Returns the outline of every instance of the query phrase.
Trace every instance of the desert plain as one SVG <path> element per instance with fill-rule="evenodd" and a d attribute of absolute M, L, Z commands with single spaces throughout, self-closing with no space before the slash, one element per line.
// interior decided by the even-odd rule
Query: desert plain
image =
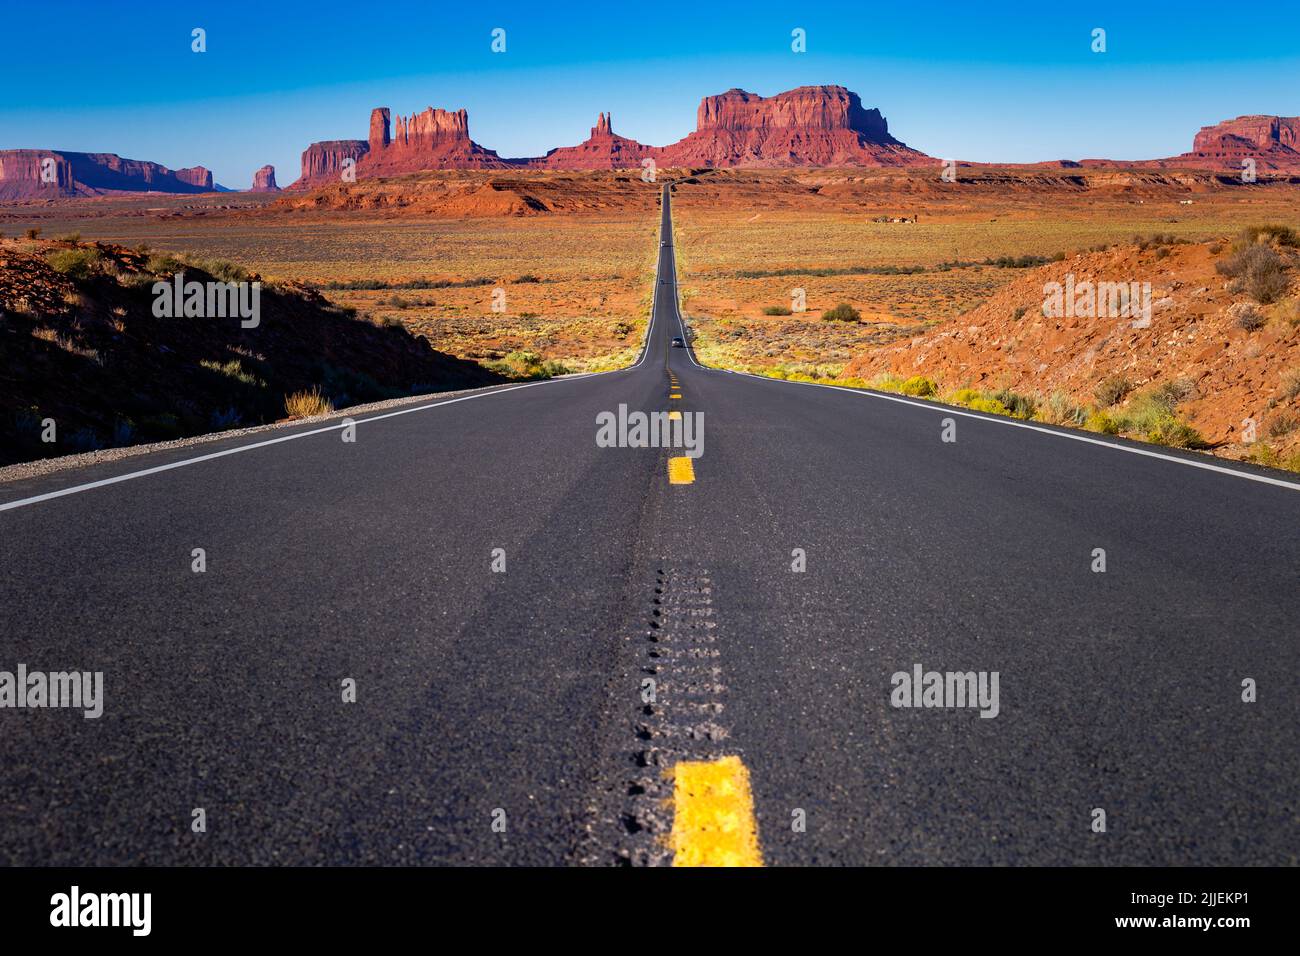
<path fill-rule="evenodd" d="M 1218 264 L 1238 252 L 1244 230 L 1295 225 L 1300 177 L 1279 175 L 1248 184 L 1205 170 L 959 166 L 951 183 L 935 169 L 662 169 L 651 183 L 634 171 L 442 170 L 280 194 L 131 195 L 0 204 L 0 231 L 15 251 L 56 240 L 75 248 L 94 242 L 232 262 L 265 280 L 302 284 L 356 318 L 422 335 L 436 351 L 487 366 L 508 378 L 614 369 L 630 363 L 638 350 L 651 299 L 659 185 L 672 181 L 682 304 L 700 361 L 725 368 L 906 392 L 1051 422 L 1191 447 L 1275 466 L 1300 466 L 1300 307 L 1290 279 L 1294 235 L 1279 230 L 1262 236 L 1278 253 L 1283 286 L 1258 303 Z M 1043 288 L 1067 274 L 1151 285 L 1155 310 L 1150 330 L 1106 317 L 1045 317 Z M 1124 417 L 1129 403 L 1154 398 L 1161 406 Z"/>

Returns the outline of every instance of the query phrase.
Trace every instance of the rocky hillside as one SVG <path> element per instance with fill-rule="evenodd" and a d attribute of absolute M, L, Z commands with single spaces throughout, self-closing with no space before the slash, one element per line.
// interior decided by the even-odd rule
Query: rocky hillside
<path fill-rule="evenodd" d="M 1230 457 L 1300 466 L 1300 256 L 1294 231 L 1270 226 L 1214 243 L 1182 243 L 1165 236 L 1072 256 L 1029 271 L 969 313 L 909 339 L 858 355 L 845 370 L 847 376 L 898 383 L 917 375 L 933 381 L 941 395 L 971 389 L 962 399 L 999 397 L 1008 409 L 1022 397 L 1032 404 L 1034 417 L 1192 447 L 1207 445 Z M 1096 295 L 1102 282 L 1121 284 L 1136 292 L 1137 308 L 1116 316 Z M 1149 282 L 1150 323 L 1144 326 L 1142 288 Z"/>
<path fill-rule="evenodd" d="M 156 317 L 153 285 L 183 272 L 185 281 L 260 282 L 230 263 L 194 260 L 100 244 L 0 239 L 0 464 L 186 436 L 285 419 L 291 410 L 307 413 L 406 395 L 491 384 L 501 379 L 481 367 L 432 350 L 427 341 L 398 327 L 379 326 L 337 307 L 306 287 L 283 284 L 261 286 L 256 328 L 238 318 Z M 56 440 L 47 443 L 50 419 Z"/>

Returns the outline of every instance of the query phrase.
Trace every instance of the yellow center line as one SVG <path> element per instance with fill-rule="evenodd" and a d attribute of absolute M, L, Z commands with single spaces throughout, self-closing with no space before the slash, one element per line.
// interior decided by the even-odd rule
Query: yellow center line
<path fill-rule="evenodd" d="M 674 411 L 669 411 L 668 417 L 669 421 L 677 420 L 681 420 L 682 416 L 680 411 Z"/>
<path fill-rule="evenodd" d="M 763 865 L 748 771 L 738 756 L 729 756 L 711 761 L 682 761 L 668 771 L 673 777 L 673 825 L 668 840 L 673 853 L 673 866 L 718 867 L 759 867 Z"/>
<path fill-rule="evenodd" d="M 669 395 L 669 399 L 680 399 L 682 396 L 680 392 L 674 392 Z"/>
<path fill-rule="evenodd" d="M 668 473 L 670 484 L 690 484 L 694 482 L 695 478 L 692 459 L 683 455 L 682 457 L 672 457 L 668 459 Z"/>

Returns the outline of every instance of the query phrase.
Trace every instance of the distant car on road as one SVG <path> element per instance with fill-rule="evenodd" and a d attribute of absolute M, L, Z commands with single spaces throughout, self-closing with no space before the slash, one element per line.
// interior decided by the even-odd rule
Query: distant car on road
<path fill-rule="evenodd" d="M 684 347 L 684 340 L 680 337 L 673 337 L 671 340 L 671 347 L 678 348 Z"/>

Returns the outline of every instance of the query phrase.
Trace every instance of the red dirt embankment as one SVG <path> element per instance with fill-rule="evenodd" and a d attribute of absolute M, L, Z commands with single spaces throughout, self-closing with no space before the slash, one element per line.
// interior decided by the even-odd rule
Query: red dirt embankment
<path fill-rule="evenodd" d="M 905 378 L 921 374 L 938 382 L 943 393 L 966 387 L 986 392 L 1004 388 L 1045 398 L 1057 391 L 1119 417 L 1129 403 L 1160 387 L 1176 398 L 1176 416 L 1194 427 L 1220 454 L 1267 461 L 1264 445 L 1284 459 L 1300 453 L 1300 301 L 1296 297 L 1299 257 L 1291 246 L 1270 246 L 1281 265 L 1282 291 L 1263 304 L 1251 293 L 1255 287 L 1228 265 L 1237 251 L 1230 242 L 1175 244 L 1166 239 L 1072 256 L 1029 271 L 970 312 L 905 341 L 856 355 L 844 374 L 870 379 L 885 373 Z M 1086 282 L 1150 283 L 1150 325 L 1142 328 L 1141 317 L 1090 315 Z M 1072 281 L 1079 307 L 1049 318 L 1043 310 L 1058 282 L 1062 287 Z M 1113 406 L 1105 397 L 1104 382 L 1126 394 Z"/>

